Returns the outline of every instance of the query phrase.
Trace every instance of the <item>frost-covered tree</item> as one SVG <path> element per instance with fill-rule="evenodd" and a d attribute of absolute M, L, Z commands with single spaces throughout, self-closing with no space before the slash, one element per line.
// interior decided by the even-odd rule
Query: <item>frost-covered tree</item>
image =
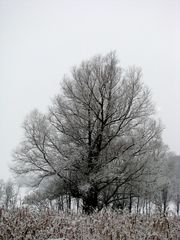
<path fill-rule="evenodd" d="M 169 185 L 168 192 L 170 196 L 169 197 L 174 204 L 175 204 L 176 208 L 177 215 L 179 215 L 180 203 L 180 156 L 176 155 L 172 153 L 171 154 L 168 159 L 168 164 L 167 169 L 170 183 Z"/>
<path fill-rule="evenodd" d="M 17 207 L 18 198 L 19 190 L 19 186 L 18 186 L 10 180 L 9 180 L 6 182 L 2 180 L 0 180 L 0 208 L 2 207 L 6 209 L 15 209 L 13 208 Z"/>
<path fill-rule="evenodd" d="M 119 64 L 116 56 L 113 52 L 105 56 L 97 56 L 87 61 L 85 61 L 78 67 L 74 67 L 70 77 L 64 77 L 62 85 L 62 90 L 60 94 L 56 96 L 49 110 L 48 114 L 44 115 L 40 113 L 36 110 L 29 115 L 24 123 L 25 136 L 23 141 L 14 153 L 14 171 L 18 174 L 24 174 L 33 178 L 34 184 L 38 185 L 46 179 L 51 179 L 58 177 L 62 187 L 67 190 L 70 195 L 76 198 L 81 198 L 83 202 L 83 208 L 85 212 L 90 213 L 96 208 L 100 208 L 104 205 L 110 204 L 119 190 L 124 185 L 138 180 L 144 174 L 147 164 L 151 165 L 152 160 L 152 156 L 161 143 L 161 127 L 154 117 L 154 107 L 151 100 L 150 93 L 141 80 L 142 76 L 141 69 L 134 67 L 124 70 Z"/>

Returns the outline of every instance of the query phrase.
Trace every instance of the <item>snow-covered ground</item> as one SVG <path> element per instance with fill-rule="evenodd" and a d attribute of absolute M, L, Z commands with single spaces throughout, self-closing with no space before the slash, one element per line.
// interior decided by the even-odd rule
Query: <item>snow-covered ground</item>
<path fill-rule="evenodd" d="M 53 212 L 45 212 L 41 213 L 31 212 L 26 209 L 19 210 L 13 213 L 7 212 L 1 209 L 0 214 L 0 239 L 17 240 L 23 239 L 26 240 L 31 240 L 35 239 L 42 240 L 91 240 L 132 240 L 180 240 L 180 218 L 174 215 L 163 217 L 156 215 L 152 215 L 149 219 L 147 216 L 115 212 L 105 210 L 88 216 L 82 214 L 68 213 L 62 212 L 58 214 Z"/>

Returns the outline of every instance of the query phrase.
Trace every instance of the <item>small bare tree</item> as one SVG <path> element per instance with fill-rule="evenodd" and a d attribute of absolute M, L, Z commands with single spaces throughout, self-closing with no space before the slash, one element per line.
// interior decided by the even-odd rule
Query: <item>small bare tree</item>
<path fill-rule="evenodd" d="M 6 209 L 15 209 L 13 208 L 17 207 L 18 197 L 19 191 L 19 187 L 10 180 L 9 180 L 6 182 L 5 182 L 2 180 L 0 180 L 0 207 L 4 207 Z"/>

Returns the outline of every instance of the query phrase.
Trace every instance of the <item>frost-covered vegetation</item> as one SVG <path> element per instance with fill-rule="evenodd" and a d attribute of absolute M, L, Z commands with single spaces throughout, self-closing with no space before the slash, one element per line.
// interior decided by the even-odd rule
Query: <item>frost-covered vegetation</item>
<path fill-rule="evenodd" d="M 83 203 L 82 207 L 84 212 L 91 213 L 96 209 L 100 210 L 105 207 L 119 208 L 124 209 L 128 203 L 130 212 L 135 201 L 139 202 L 145 200 L 147 206 L 151 203 L 160 204 L 163 197 L 164 204 L 162 210 L 165 214 L 167 207 L 167 196 L 168 182 L 166 168 L 168 156 L 168 150 L 162 139 L 162 127 L 155 114 L 155 108 L 151 98 L 150 90 L 143 83 L 141 69 L 135 66 L 125 69 L 121 67 L 115 53 L 112 52 L 104 56 L 96 56 L 73 68 L 70 76 L 63 78 L 60 93 L 56 96 L 45 114 L 35 110 L 28 115 L 23 124 L 24 134 L 23 140 L 14 152 L 13 157 L 14 162 L 12 169 L 16 175 L 25 178 L 38 189 L 28 202 L 37 197 L 50 199 L 58 199 L 65 196 L 70 198 L 80 199 Z M 158 194 L 152 197 L 153 192 Z"/>
<path fill-rule="evenodd" d="M 0 182 L 0 202 L 2 207 L 1 218 L 1 229 L 2 239 L 38 239 L 59 238 L 85 240 L 101 239 L 106 240 L 142 240 L 164 240 L 168 239 L 175 240 L 180 239 L 179 224 L 179 218 L 175 216 L 168 216 L 170 202 L 174 203 L 177 215 L 179 215 L 180 197 L 180 158 L 172 154 L 162 140 L 162 126 L 155 113 L 155 107 L 152 101 L 150 90 L 143 84 L 141 68 L 130 67 L 126 70 L 120 66 L 115 53 L 110 53 L 105 56 L 97 56 L 83 63 L 78 67 L 73 68 L 70 76 L 63 79 L 60 92 L 54 99 L 48 111 L 44 114 L 35 109 L 28 115 L 23 124 L 24 136 L 22 141 L 14 152 L 12 170 L 19 179 L 25 179 L 26 184 L 31 188 L 28 194 L 23 199 L 19 198 L 19 188 L 16 189 L 12 182 L 6 183 Z M 27 209 L 15 211 L 16 207 L 21 207 L 27 205 Z"/>
<path fill-rule="evenodd" d="M 5 240 L 31 240 L 36 239 L 40 240 L 61 238 L 71 240 L 138 240 L 167 240 L 165 239 L 174 240 L 180 240 L 180 218 L 175 216 L 163 217 L 153 215 L 153 216 L 147 218 L 147 216 L 131 214 L 123 214 L 117 211 L 106 211 L 96 212 L 91 215 L 75 214 L 62 212 L 58 214 L 51 212 L 36 213 L 32 211 L 31 212 L 26 209 L 23 209 L 12 212 L 8 212 L 1 209 L 0 216 L 0 239 Z"/>

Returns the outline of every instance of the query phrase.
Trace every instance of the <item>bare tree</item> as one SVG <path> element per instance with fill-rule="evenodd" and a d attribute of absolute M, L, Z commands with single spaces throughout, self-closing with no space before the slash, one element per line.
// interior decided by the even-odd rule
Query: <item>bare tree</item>
<path fill-rule="evenodd" d="M 169 156 L 168 160 L 167 171 L 168 174 L 167 175 L 169 179 L 169 185 L 167 191 L 169 196 L 167 197 L 175 204 L 176 208 L 177 215 L 179 215 L 180 201 L 180 156 L 178 156 L 173 153 L 172 152 Z"/>
<path fill-rule="evenodd" d="M 10 180 L 9 180 L 6 182 L 5 182 L 2 180 L 0 180 L 0 204 L 1 208 L 2 206 L 6 209 L 15 209 L 13 208 L 17 207 L 18 197 L 20 187 L 14 183 Z"/>
<path fill-rule="evenodd" d="M 143 84 L 141 80 L 141 69 L 133 67 L 125 71 L 119 65 L 115 53 L 110 53 L 104 57 L 98 56 L 88 61 L 84 62 L 77 68 L 73 68 L 71 77 L 65 77 L 62 86 L 63 92 L 55 97 L 54 101 L 47 115 L 40 114 L 38 111 L 34 111 L 26 120 L 24 124 L 25 134 L 25 140 L 21 143 L 19 148 L 15 151 L 14 158 L 15 164 L 13 168 L 17 174 L 24 174 L 34 176 L 34 183 L 38 184 L 46 178 L 58 177 L 71 196 L 82 199 L 85 212 L 90 213 L 95 208 L 110 204 L 120 187 L 139 178 L 143 173 L 155 150 L 161 143 L 161 128 L 159 123 L 153 118 L 154 110 L 149 91 Z M 103 203 L 102 198 L 103 190 L 111 188 Z"/>

